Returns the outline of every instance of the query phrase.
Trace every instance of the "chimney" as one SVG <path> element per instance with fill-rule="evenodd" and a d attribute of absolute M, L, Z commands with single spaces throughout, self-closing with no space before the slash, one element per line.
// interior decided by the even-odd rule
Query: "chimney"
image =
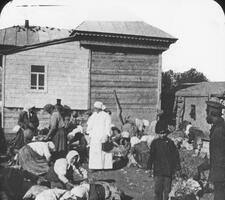
<path fill-rule="evenodd" d="M 29 20 L 25 20 L 25 28 L 29 28 Z"/>
<path fill-rule="evenodd" d="M 61 105 L 61 99 L 56 99 L 57 103 L 57 105 Z"/>

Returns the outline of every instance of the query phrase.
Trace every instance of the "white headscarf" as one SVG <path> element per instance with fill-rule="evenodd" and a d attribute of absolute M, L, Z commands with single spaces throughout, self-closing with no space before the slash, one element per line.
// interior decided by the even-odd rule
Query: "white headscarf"
<path fill-rule="evenodd" d="M 145 119 L 142 120 L 144 126 L 147 127 L 149 126 L 149 121 Z"/>
<path fill-rule="evenodd" d="M 76 156 L 78 156 L 77 163 L 79 161 L 80 157 L 78 152 L 74 150 L 70 151 L 69 151 L 66 157 L 67 162 L 70 164 L 71 164 L 71 160 Z"/>
<path fill-rule="evenodd" d="M 121 134 L 122 138 L 130 138 L 130 136 L 129 132 L 125 131 L 124 130 Z"/>
<path fill-rule="evenodd" d="M 52 141 L 48 141 L 47 144 L 49 149 L 54 150 L 55 150 L 55 146 L 53 142 Z"/>
<path fill-rule="evenodd" d="M 97 101 L 94 103 L 94 107 L 100 109 L 102 109 L 103 103 L 99 101 Z"/>

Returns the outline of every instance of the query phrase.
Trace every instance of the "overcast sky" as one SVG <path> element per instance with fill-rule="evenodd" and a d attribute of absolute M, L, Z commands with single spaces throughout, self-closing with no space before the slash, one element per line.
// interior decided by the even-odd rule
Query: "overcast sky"
<path fill-rule="evenodd" d="M 3 28 L 15 25 L 24 24 L 25 19 L 29 19 L 31 25 L 44 26 L 49 26 L 63 28 L 74 28 L 85 20 L 97 20 L 144 21 L 165 31 L 179 39 L 176 43 L 170 46 L 169 50 L 163 53 L 163 71 L 171 69 L 177 72 L 182 72 L 192 67 L 203 73 L 212 81 L 225 81 L 225 17 L 222 9 L 217 3 L 212 0 L 14 0 L 6 5 L 2 12 L 0 19 L 0 28 Z M 44 6 L 35 6 L 38 5 L 48 5 L 50 4 L 59 5 L 54 7 Z M 27 7 L 20 7 L 23 5 L 30 5 Z"/>

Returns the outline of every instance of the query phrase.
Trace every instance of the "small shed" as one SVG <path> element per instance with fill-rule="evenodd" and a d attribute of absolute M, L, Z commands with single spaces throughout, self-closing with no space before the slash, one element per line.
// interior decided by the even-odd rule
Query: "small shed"
<path fill-rule="evenodd" d="M 214 95 L 219 94 L 223 94 L 225 90 L 225 82 L 200 82 L 202 83 L 197 83 L 193 86 L 177 91 L 175 95 L 175 102 L 177 109 L 177 117 L 176 121 L 178 126 L 182 121 L 186 120 L 189 121 L 195 126 L 199 128 L 205 132 L 209 132 L 210 126 L 206 121 L 206 105 L 205 101 L 209 99 L 212 94 Z"/>
<path fill-rule="evenodd" d="M 161 78 L 161 72 L 162 52 L 168 49 L 171 43 L 175 43 L 177 39 L 157 28 L 142 22 L 115 22 L 93 21 L 85 21 L 74 30 L 69 37 L 42 42 L 30 45 L 27 45 L 3 52 L 4 56 L 3 63 L 3 125 L 6 132 L 10 132 L 12 128 L 17 122 L 18 113 L 27 102 L 34 104 L 36 107 L 41 109 L 47 103 L 54 103 L 57 98 L 62 99 L 62 103 L 68 105 L 73 109 L 83 111 L 92 108 L 94 101 L 99 100 L 103 102 L 108 108 L 112 110 L 112 116 L 114 123 L 117 123 L 116 106 L 113 91 L 116 90 L 124 114 L 147 119 L 152 121 L 155 117 L 157 108 L 160 108 Z M 41 126 L 47 121 L 40 111 L 39 116 L 41 122 Z"/>

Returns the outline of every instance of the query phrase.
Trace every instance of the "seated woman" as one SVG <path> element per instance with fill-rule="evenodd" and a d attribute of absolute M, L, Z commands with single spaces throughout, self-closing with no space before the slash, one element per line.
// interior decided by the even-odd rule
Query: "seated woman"
<path fill-rule="evenodd" d="M 54 152 L 55 150 L 55 144 L 54 146 L 53 142 L 31 142 L 21 148 L 18 153 L 17 160 L 17 164 L 23 168 L 21 169 L 23 169 L 35 175 L 42 175 L 48 172 L 49 168 L 49 164 L 51 157 L 51 152 Z"/>
<path fill-rule="evenodd" d="M 122 132 L 121 134 L 121 138 L 118 145 L 119 146 L 115 146 L 112 151 L 113 155 L 114 166 L 112 167 L 116 169 L 121 168 L 126 166 L 128 162 L 128 155 L 130 151 L 131 147 L 130 140 L 130 134 L 127 132 Z"/>
<path fill-rule="evenodd" d="M 87 171 L 81 167 L 79 165 L 79 161 L 80 157 L 77 151 L 72 150 L 67 154 L 66 158 L 63 158 L 57 159 L 53 166 L 51 166 L 48 172 L 45 177 L 51 184 L 51 188 L 55 188 L 56 187 L 62 189 L 68 189 L 68 190 L 72 189 L 74 185 L 72 184 L 75 184 L 84 180 L 87 179 Z"/>
<path fill-rule="evenodd" d="M 112 135 L 111 133 L 111 138 L 114 144 L 117 146 L 119 145 L 121 138 L 121 131 L 118 129 L 120 128 L 118 128 L 113 125 L 111 125 L 111 131 Z"/>
<path fill-rule="evenodd" d="M 68 133 L 67 137 L 68 141 L 68 149 L 71 150 L 75 150 L 79 153 L 80 157 L 80 163 L 83 163 L 87 161 L 88 157 L 87 143 L 84 133 L 83 135 L 83 130 L 82 126 L 78 125 L 78 127 L 74 129 L 69 133 Z"/>

